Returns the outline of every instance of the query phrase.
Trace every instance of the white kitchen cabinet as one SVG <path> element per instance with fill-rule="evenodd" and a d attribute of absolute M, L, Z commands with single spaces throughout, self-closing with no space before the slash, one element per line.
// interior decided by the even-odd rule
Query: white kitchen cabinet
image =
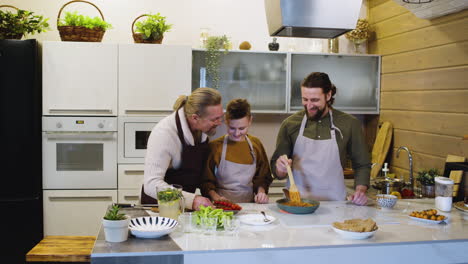
<path fill-rule="evenodd" d="M 118 202 L 121 203 L 140 204 L 140 198 L 141 188 L 143 184 L 144 172 L 144 164 L 118 164 Z"/>
<path fill-rule="evenodd" d="M 144 164 L 119 164 L 118 167 L 118 188 L 121 189 L 140 189 L 143 183 L 144 171 Z"/>
<path fill-rule="evenodd" d="M 108 207 L 113 203 L 117 202 L 117 190 L 43 190 L 44 220 L 44 236 L 53 235 L 78 235 L 95 236 L 97 235 L 104 215 Z"/>
<path fill-rule="evenodd" d="M 140 204 L 140 200 L 141 188 L 139 189 L 129 189 L 123 190 L 125 189 L 119 189 L 118 192 L 118 201 L 119 203 L 136 204 Z"/>
<path fill-rule="evenodd" d="M 76 42 L 53 42 L 45 41 L 43 44 L 43 115 L 94 115 L 117 116 L 117 98 L 118 48 L 117 44 L 106 43 Z"/>
<path fill-rule="evenodd" d="M 190 46 L 134 44 L 121 44 L 119 47 L 119 73 L 118 77 L 119 87 L 119 116 L 125 115 L 158 114 L 166 112 L 172 112 L 172 106 L 179 95 L 189 95 L 191 92 L 191 67 L 192 59 Z"/>

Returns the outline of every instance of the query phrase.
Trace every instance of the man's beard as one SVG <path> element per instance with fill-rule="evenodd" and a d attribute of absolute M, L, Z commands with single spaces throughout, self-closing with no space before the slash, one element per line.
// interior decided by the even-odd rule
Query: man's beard
<path fill-rule="evenodd" d="M 323 114 L 326 109 L 327 106 L 326 106 L 322 109 L 317 108 L 313 108 L 317 110 L 315 114 L 312 117 L 309 113 L 309 112 L 305 105 L 304 108 L 305 108 L 308 118 L 312 120 L 317 121 L 321 118 Z"/>

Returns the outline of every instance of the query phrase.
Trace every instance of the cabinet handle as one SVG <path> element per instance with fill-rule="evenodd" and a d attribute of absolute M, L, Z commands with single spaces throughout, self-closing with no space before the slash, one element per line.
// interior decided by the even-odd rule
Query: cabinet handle
<path fill-rule="evenodd" d="M 139 196 L 135 195 L 124 195 L 124 199 L 127 200 L 139 200 L 140 198 Z"/>
<path fill-rule="evenodd" d="M 49 112 L 85 112 L 102 113 L 112 113 L 112 109 L 55 109 L 49 108 Z"/>
<path fill-rule="evenodd" d="M 55 132 L 47 131 L 49 132 L 44 132 L 47 139 L 114 139 L 116 136 L 117 132 L 106 132 L 102 131 L 88 132 Z"/>
<path fill-rule="evenodd" d="M 124 113 L 129 114 L 138 114 L 142 113 L 147 114 L 168 114 L 173 113 L 169 110 L 165 110 L 147 109 L 129 109 L 124 111 L 126 112 Z"/>
<path fill-rule="evenodd" d="M 112 200 L 112 196 L 51 196 L 50 195 L 49 200 L 53 201 L 54 200 L 67 200 L 71 201 L 72 200 L 76 201 L 87 200 L 94 200 L 105 201 Z"/>
<path fill-rule="evenodd" d="M 126 170 L 125 169 L 124 174 L 129 175 L 142 175 L 144 174 L 144 170 Z"/>

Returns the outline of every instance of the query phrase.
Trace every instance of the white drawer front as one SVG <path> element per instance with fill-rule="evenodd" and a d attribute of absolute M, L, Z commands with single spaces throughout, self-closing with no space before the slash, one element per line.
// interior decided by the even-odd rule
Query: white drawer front
<path fill-rule="evenodd" d="M 121 203 L 140 204 L 140 200 L 141 188 L 137 189 L 119 189 L 118 192 L 118 202 Z"/>
<path fill-rule="evenodd" d="M 144 169 L 144 164 L 119 164 L 118 167 L 118 189 L 141 189 L 142 183 L 143 185 Z"/>
<path fill-rule="evenodd" d="M 102 217 L 104 216 L 107 209 L 111 204 L 117 202 L 117 190 L 45 190 L 43 192 L 44 214 L 44 235 L 74 235 L 97 236 L 102 222 Z"/>

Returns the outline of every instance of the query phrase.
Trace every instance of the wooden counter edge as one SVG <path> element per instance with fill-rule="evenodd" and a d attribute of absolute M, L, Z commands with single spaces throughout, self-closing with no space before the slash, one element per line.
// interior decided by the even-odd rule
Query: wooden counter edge
<path fill-rule="evenodd" d="M 46 236 L 45 238 L 26 254 L 26 261 L 29 262 L 90 262 L 90 256 L 96 240 L 96 236 Z"/>

